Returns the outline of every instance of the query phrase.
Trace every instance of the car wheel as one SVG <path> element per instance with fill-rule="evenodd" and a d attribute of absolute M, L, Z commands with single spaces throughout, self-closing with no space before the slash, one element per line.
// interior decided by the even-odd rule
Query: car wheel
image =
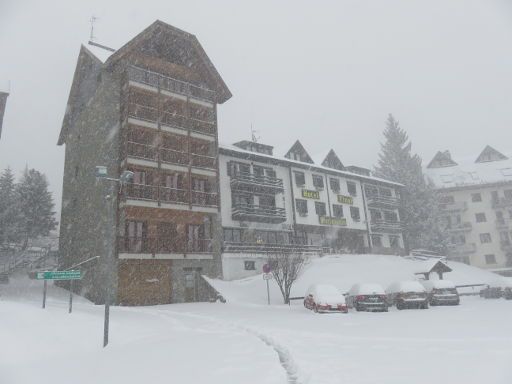
<path fill-rule="evenodd" d="M 318 313 L 318 309 L 316 305 L 315 304 L 313 309 L 315 313 Z"/>
<path fill-rule="evenodd" d="M 362 311 L 362 310 L 361 306 L 357 303 L 355 303 L 354 308 L 355 308 L 357 312 Z"/>
<path fill-rule="evenodd" d="M 403 307 L 402 303 L 398 302 L 396 303 L 396 307 L 398 310 L 402 310 L 403 308 Z"/>

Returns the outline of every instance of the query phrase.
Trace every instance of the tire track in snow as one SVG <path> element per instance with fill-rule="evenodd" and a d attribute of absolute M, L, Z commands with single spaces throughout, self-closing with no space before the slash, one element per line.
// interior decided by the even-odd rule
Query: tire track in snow
<path fill-rule="evenodd" d="M 159 310 L 158 312 L 165 315 L 169 314 L 207 320 L 222 326 L 229 326 L 235 329 L 241 330 L 257 338 L 268 346 L 273 349 L 278 356 L 280 364 L 285 371 L 287 378 L 287 384 L 306 384 L 308 380 L 306 381 L 300 380 L 299 370 L 291 354 L 288 349 L 277 342 L 271 337 L 253 329 L 254 328 L 246 327 L 234 322 L 228 322 L 222 321 L 214 317 L 196 314 L 188 312 L 178 312 L 166 310 Z"/>

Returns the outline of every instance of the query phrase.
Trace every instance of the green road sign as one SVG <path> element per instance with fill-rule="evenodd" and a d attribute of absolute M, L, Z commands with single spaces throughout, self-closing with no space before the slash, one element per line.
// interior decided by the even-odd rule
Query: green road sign
<path fill-rule="evenodd" d="M 82 278 L 80 270 L 70 270 L 66 271 L 50 271 L 36 272 L 36 279 L 41 280 L 76 280 Z"/>

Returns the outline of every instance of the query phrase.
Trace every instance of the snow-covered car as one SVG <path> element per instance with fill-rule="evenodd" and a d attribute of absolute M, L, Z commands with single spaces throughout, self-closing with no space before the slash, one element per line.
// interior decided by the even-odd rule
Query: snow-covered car
<path fill-rule="evenodd" d="M 346 313 L 348 312 L 344 296 L 335 286 L 326 284 L 314 284 L 307 289 L 304 299 L 304 307 L 319 313 L 337 312 Z"/>
<path fill-rule="evenodd" d="M 504 292 L 503 291 L 503 285 L 501 281 L 496 281 L 489 284 L 483 289 L 479 292 L 480 297 L 487 299 L 497 299 L 503 297 Z"/>
<path fill-rule="evenodd" d="M 417 281 L 402 281 L 391 284 L 386 291 L 388 303 L 391 305 L 396 305 L 397 309 L 413 308 L 428 309 L 428 296 L 426 291 L 422 284 Z"/>
<path fill-rule="evenodd" d="M 421 282 L 427 293 L 430 306 L 431 305 L 459 305 L 460 301 L 459 295 L 456 288 L 454 283 L 448 280 L 425 280 Z"/>
<path fill-rule="evenodd" d="M 507 286 L 503 291 L 503 298 L 505 298 L 507 300 L 512 300 L 512 286 Z"/>
<path fill-rule="evenodd" d="M 356 309 L 356 311 L 377 311 L 388 312 L 388 304 L 386 300 L 386 295 L 384 289 L 379 284 L 367 283 L 362 284 L 356 284 L 352 286 L 347 295 L 347 303 L 348 307 Z"/>

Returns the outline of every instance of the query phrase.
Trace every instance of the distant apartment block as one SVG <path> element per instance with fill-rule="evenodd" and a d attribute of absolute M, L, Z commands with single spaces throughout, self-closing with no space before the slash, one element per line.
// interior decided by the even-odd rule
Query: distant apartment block
<path fill-rule="evenodd" d="M 445 226 L 450 235 L 449 255 L 451 259 L 461 261 L 478 267 L 490 269 L 505 274 L 512 274 L 512 160 L 492 147 L 486 146 L 478 156 L 472 159 L 466 160 L 453 159 L 449 151 L 438 152 L 426 168 L 426 173 L 441 194 L 441 204 L 444 214 Z"/>
<path fill-rule="evenodd" d="M 8 92 L 2 91 L 0 89 L 0 139 L 2 134 L 3 120 L 6 106 L 7 98 L 9 94 Z"/>

